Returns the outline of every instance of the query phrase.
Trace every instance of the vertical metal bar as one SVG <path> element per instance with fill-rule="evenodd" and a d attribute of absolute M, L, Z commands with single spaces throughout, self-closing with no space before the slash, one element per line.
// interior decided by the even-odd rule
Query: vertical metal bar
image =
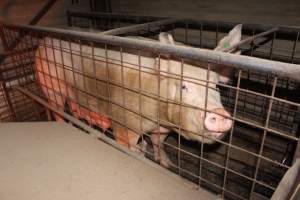
<path fill-rule="evenodd" d="M 105 44 L 105 59 L 106 65 L 105 63 L 106 69 L 106 83 L 108 95 L 109 107 L 109 111 L 108 109 L 109 116 L 112 116 L 112 102 L 111 98 L 110 85 L 110 75 L 109 70 L 108 55 L 108 51 L 107 44 Z"/>
<path fill-rule="evenodd" d="M 291 63 L 294 63 L 294 58 L 297 46 L 297 44 L 299 40 L 300 31 L 299 33 L 298 31 L 296 38 L 295 42 L 294 42 L 292 54 L 291 61 Z"/>
<path fill-rule="evenodd" d="M 298 140 L 297 145 L 295 149 L 295 153 L 293 157 L 293 163 L 295 163 L 297 159 L 300 159 L 300 138 L 298 138 Z"/>
<path fill-rule="evenodd" d="M 142 126 L 142 119 L 143 121 L 142 112 L 142 98 L 141 100 L 142 96 L 141 94 L 142 90 L 142 86 L 141 69 L 141 50 L 138 50 L 138 74 L 139 78 L 138 76 L 139 81 L 138 85 L 139 89 L 138 88 L 139 94 L 139 111 L 140 123 L 139 127 L 140 125 L 140 130 L 142 142 L 142 146 L 145 142 L 143 132 L 144 132 Z M 146 151 L 146 149 L 141 149 L 144 150 Z"/>
<path fill-rule="evenodd" d="M 75 73 L 74 62 L 73 58 L 72 45 L 71 40 L 68 40 L 68 44 L 70 53 L 71 64 L 71 68 L 73 80 L 74 85 L 73 86 L 75 89 L 75 93 L 74 91 L 75 95 L 74 94 L 76 102 L 78 104 L 79 110 L 81 106 L 79 103 L 78 90 L 78 89 L 75 77 Z M 80 110 L 78 111 L 80 112 Z"/>
<path fill-rule="evenodd" d="M 87 120 L 90 126 L 92 126 L 91 116 L 89 100 L 90 93 L 88 92 L 91 92 L 87 89 L 86 84 L 86 77 L 87 75 L 85 71 L 85 66 L 83 60 L 82 47 L 82 43 L 83 42 L 79 41 L 79 45 L 80 49 L 79 48 L 80 62 L 82 71 L 82 75 L 80 76 L 82 76 L 84 92 L 88 93 L 86 95 L 85 93 L 86 106 L 88 109 L 89 120 Z"/>
<path fill-rule="evenodd" d="M 91 57 L 92 55 L 92 60 L 93 74 L 93 78 L 95 82 L 96 86 L 96 91 L 95 93 L 97 97 L 97 105 L 98 109 L 99 109 L 101 105 L 100 105 L 98 97 L 100 96 L 98 96 L 99 90 L 98 86 L 97 73 L 95 59 L 95 49 L 94 44 L 95 43 L 91 42 L 92 53 Z M 106 131 L 103 128 L 103 124 L 101 121 L 101 127 L 103 131 L 104 132 Z M 96 113 L 99 114 L 101 113 Z"/>
<path fill-rule="evenodd" d="M 206 82 L 205 87 L 206 87 L 205 94 L 205 105 L 204 112 L 203 123 L 204 125 L 204 121 L 207 114 L 207 110 L 208 96 L 209 79 L 210 73 L 210 63 L 208 63 L 207 66 Z M 203 152 L 203 142 L 201 142 L 200 158 L 199 173 L 199 180 L 198 184 L 200 188 L 201 187 L 202 179 L 201 180 L 202 176 L 202 161 L 204 153 Z M 204 141 L 204 138 L 205 140 L 203 133 L 202 135 L 202 141 Z"/>
<path fill-rule="evenodd" d="M 215 45 L 217 48 L 218 43 L 219 29 L 219 25 L 217 22 L 216 27 L 216 34 Z"/>
<path fill-rule="evenodd" d="M 250 56 L 253 56 L 254 47 L 255 45 L 254 41 L 255 29 L 253 29 L 252 32 L 252 38 L 253 36 L 251 44 L 251 49 Z"/>
<path fill-rule="evenodd" d="M 176 41 L 175 36 L 175 23 L 173 23 L 172 26 L 172 35 L 175 41 Z"/>
<path fill-rule="evenodd" d="M 48 101 L 50 101 L 50 97 L 49 88 L 48 88 L 45 74 L 42 60 L 43 59 L 45 58 L 42 58 L 41 49 L 43 44 L 41 43 L 40 43 L 37 51 L 38 53 L 38 59 L 40 62 L 41 70 L 40 72 L 37 68 L 36 71 L 37 69 L 38 73 L 42 75 L 44 79 L 45 85 L 42 85 L 42 80 L 41 82 L 40 76 L 38 76 L 39 82 L 41 85 L 41 86 L 45 88 L 47 94 L 46 96 L 48 97 Z"/>
<path fill-rule="evenodd" d="M 187 44 L 188 40 L 188 23 L 186 19 L 185 21 L 185 44 Z"/>
<path fill-rule="evenodd" d="M 46 113 L 48 121 L 52 121 L 51 112 L 50 110 L 46 108 Z"/>
<path fill-rule="evenodd" d="M 120 47 L 120 58 L 121 74 L 121 79 L 122 95 L 122 103 L 123 109 L 122 107 L 123 113 L 123 117 L 122 124 L 123 122 L 122 126 L 126 126 L 125 127 L 127 133 L 127 135 L 129 130 L 127 126 L 128 124 L 127 125 L 126 112 L 125 97 L 125 93 L 124 76 L 124 71 L 123 54 L 123 49 L 124 48 Z M 130 138 L 128 137 L 127 137 L 128 139 L 128 147 L 131 148 Z M 127 142 L 127 141 L 123 141 L 126 142 Z"/>
<path fill-rule="evenodd" d="M 259 167 L 261 160 L 261 156 L 263 152 L 264 144 L 266 137 L 267 133 L 267 129 L 269 125 L 269 120 L 271 115 L 272 107 L 274 99 L 275 92 L 277 83 L 277 77 L 274 77 L 273 85 L 272 90 L 271 97 L 270 95 L 270 100 L 267 117 L 264 128 L 263 136 L 259 152 L 259 156 L 257 162 L 255 171 L 254 176 L 251 188 L 250 197 L 252 200 L 255 187 L 255 181 L 257 181 L 257 177 L 259 169 Z"/>
<path fill-rule="evenodd" d="M 199 43 L 201 49 L 202 45 L 202 39 L 203 29 L 203 25 L 201 22 L 200 29 L 199 39 L 200 45 Z"/>
<path fill-rule="evenodd" d="M 181 139 L 182 123 L 182 116 L 183 96 L 183 78 L 184 65 L 184 61 L 181 57 L 181 61 L 180 78 L 180 97 L 179 114 L 179 127 L 178 144 L 178 173 L 181 177 Z"/>
<path fill-rule="evenodd" d="M 235 121 L 237 109 L 238 100 L 239 96 L 240 87 L 240 83 L 242 71 L 240 70 L 239 69 L 238 76 L 237 85 L 235 99 L 234 107 L 233 118 L 232 127 L 230 133 L 229 140 L 229 144 L 226 156 L 225 170 L 224 175 L 222 190 L 222 197 L 224 200 L 225 196 L 224 196 L 225 194 L 226 184 L 228 164 L 229 162 L 229 157 L 232 143 L 233 133 Z"/>
<path fill-rule="evenodd" d="M 51 38 L 51 47 L 53 55 L 53 58 L 55 70 L 55 74 L 58 85 L 59 92 L 61 97 L 62 102 L 62 106 L 64 104 L 63 101 L 63 96 L 60 84 L 60 81 L 57 69 L 58 67 L 55 53 L 54 48 L 55 48 L 53 43 L 53 39 L 51 36 L 50 40 Z"/>
<path fill-rule="evenodd" d="M 94 0 L 90 0 L 90 11 L 93 12 L 95 11 L 95 7 Z"/>
<path fill-rule="evenodd" d="M 273 54 L 274 42 L 276 38 L 276 31 L 275 33 L 274 31 L 273 36 L 271 43 L 271 47 L 269 57 L 270 60 L 274 59 L 273 58 Z"/>
<path fill-rule="evenodd" d="M 45 40 L 47 39 L 45 38 L 44 37 L 43 42 L 45 53 L 47 66 L 49 74 L 48 75 L 51 83 L 51 87 L 53 88 L 51 88 L 55 99 L 55 103 L 58 108 L 58 106 L 56 94 L 53 83 L 51 75 L 51 71 L 49 65 L 49 60 L 47 51 L 46 42 Z"/>
<path fill-rule="evenodd" d="M 62 61 L 60 62 L 62 62 L 63 78 L 65 80 L 63 80 L 66 86 L 66 94 L 69 99 L 70 97 L 70 95 L 68 89 L 69 84 L 67 82 L 65 69 L 66 65 L 64 63 L 63 50 L 62 45 L 62 41 L 61 43 L 62 39 L 60 37 L 59 39 L 59 49 L 60 47 L 59 51 L 61 56 Z"/>
<path fill-rule="evenodd" d="M 161 56 L 159 53 L 158 58 L 158 77 L 157 94 L 157 125 L 158 139 L 159 137 L 158 142 L 158 150 L 160 161 L 161 159 L 160 151 L 161 147 L 160 136 L 161 135 L 160 130 L 160 107 L 161 103 L 160 92 L 160 86 L 161 82 L 160 84 L 161 75 L 160 70 L 161 72 Z"/>

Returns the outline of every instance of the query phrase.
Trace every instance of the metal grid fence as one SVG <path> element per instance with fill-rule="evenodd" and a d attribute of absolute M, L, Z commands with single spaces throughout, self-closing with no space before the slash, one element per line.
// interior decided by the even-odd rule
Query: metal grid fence
<path fill-rule="evenodd" d="M 5 25 L 3 29 L 6 40 L 10 43 L 21 37 L 15 51 L 31 48 L 32 51 L 26 51 L 25 56 L 19 56 L 17 61 L 35 61 L 35 67 L 29 67 L 30 74 L 26 77 L 26 65 L 22 65 L 21 70 L 14 70 L 19 81 L 17 85 L 26 86 L 37 80 L 44 94 L 38 93 L 52 105 L 61 110 L 66 110 L 66 101 L 69 106 L 76 105 L 77 117 L 91 126 L 100 128 L 101 124 L 97 123 L 94 116 L 108 116 L 109 120 L 114 124 L 113 129 L 119 126 L 124 126 L 127 131 L 139 136 L 142 141 L 149 143 L 150 133 L 143 130 L 141 125 L 138 130 L 132 128 L 126 121 L 126 112 L 139 119 L 144 119 L 157 124 L 157 128 L 164 123 L 180 131 L 184 131 L 183 124 L 166 122 L 159 112 L 152 116 L 143 113 L 141 99 L 148 98 L 159 106 L 167 103 L 177 106 L 179 112 L 186 107 L 208 112 L 207 105 L 203 107 L 197 107 L 185 104 L 181 99 L 171 101 L 160 94 L 161 77 L 176 81 L 181 85 L 185 82 L 205 87 L 206 94 L 217 85 L 222 98 L 222 104 L 230 111 L 234 125 L 223 140 L 214 139 L 215 145 L 205 145 L 201 143 L 192 143 L 185 140 L 180 134 L 162 143 L 158 147 L 165 148 L 172 162 L 170 169 L 180 175 L 229 199 L 248 199 L 262 195 L 269 198 L 276 188 L 284 173 L 291 165 L 296 146 L 299 141 L 299 116 L 300 106 L 298 96 L 293 94 L 299 94 L 299 80 L 293 80 L 287 77 L 283 77 L 276 71 L 260 73 L 245 64 L 239 67 L 231 84 L 223 84 L 210 80 L 210 76 L 214 73 L 211 68 L 215 63 L 211 60 L 197 58 L 194 62 L 202 61 L 205 70 L 206 78 L 202 79 L 190 77 L 183 73 L 185 67 L 192 58 L 179 51 L 169 58 L 170 51 L 168 46 L 160 45 L 151 41 L 140 41 L 116 39 L 110 36 L 96 36 L 92 34 L 82 34 L 51 29 Z M 143 65 L 144 56 L 157 59 L 158 63 L 162 63 L 169 59 L 176 60 L 181 63 L 181 74 L 169 73 L 160 68 L 156 69 Z M 276 41 L 275 32 L 271 35 L 271 47 L 260 46 L 253 42 L 244 51 L 253 56 L 257 55 L 255 49 L 263 48 L 268 50 L 262 53 L 275 60 L 275 53 L 280 51 L 274 47 Z M 141 87 L 145 84 L 142 77 L 147 74 L 157 83 L 155 89 L 147 91 Z M 298 63 L 299 59 L 297 48 L 299 32 L 292 48 L 289 63 Z M 218 43 L 221 33 L 217 32 L 213 42 L 200 36 L 200 46 L 208 46 Z M 124 72 L 137 74 L 137 87 L 132 87 L 124 77 Z M 146 149 L 138 145 L 134 147 L 145 152 L 147 157 L 153 160 L 153 150 L 149 145 Z M 182 30 L 176 33 L 175 24 L 171 24 L 169 32 L 174 34 L 174 39 L 180 41 Z M 126 104 L 130 95 L 135 95 L 138 100 L 135 107 L 131 107 Z M 112 90 L 123 94 L 115 100 L 111 94 Z M 108 75 L 112 71 L 119 73 L 119 77 L 113 79 Z M 134 61 L 125 59 L 128 54 L 136 55 Z M 187 38 L 191 38 L 187 32 L 183 37 L 185 44 L 189 43 Z M 107 76 L 97 76 L 102 69 Z M 112 51 L 120 52 L 118 56 L 111 56 Z M 113 115 L 113 109 L 119 110 L 118 116 Z M 123 140 L 115 134 L 111 132 L 116 140 Z M 147 33 L 154 38 L 157 32 Z M 32 92 L 37 93 L 36 89 L 29 88 Z M 277 55 L 278 59 L 287 56 Z M 207 32 L 208 38 L 213 34 Z M 138 119 L 135 123 L 142 123 Z M 199 33 L 204 36 L 204 31 Z M 183 95 L 181 90 L 179 97 Z"/>

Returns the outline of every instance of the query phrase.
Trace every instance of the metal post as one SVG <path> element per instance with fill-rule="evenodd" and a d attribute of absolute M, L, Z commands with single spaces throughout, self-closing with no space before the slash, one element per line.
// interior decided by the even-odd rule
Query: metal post
<path fill-rule="evenodd" d="M 46 113 L 48 121 L 52 121 L 51 113 L 50 109 L 46 108 Z"/>

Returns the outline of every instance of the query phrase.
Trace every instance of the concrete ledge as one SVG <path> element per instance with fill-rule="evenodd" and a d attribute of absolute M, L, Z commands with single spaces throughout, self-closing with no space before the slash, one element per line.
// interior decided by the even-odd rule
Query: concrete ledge
<path fill-rule="evenodd" d="M 72 200 L 107 199 L 119 199 L 126 200 L 141 199 L 145 200 L 150 199 L 170 199 L 174 200 L 189 199 L 216 199 L 216 197 L 207 191 L 194 189 L 189 185 L 184 184 L 178 179 L 161 172 L 146 164 L 126 155 L 102 142 L 94 139 L 66 123 L 46 122 L 40 123 L 4 123 L 0 124 L 0 199 L 11 200 L 42 200 L 52 199 L 63 200 L 68 199 Z"/>

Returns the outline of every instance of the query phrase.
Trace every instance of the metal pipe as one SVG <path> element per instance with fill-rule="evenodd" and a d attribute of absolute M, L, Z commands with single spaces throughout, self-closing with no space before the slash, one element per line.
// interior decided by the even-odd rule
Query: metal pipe
<path fill-rule="evenodd" d="M 140 40 L 137 39 L 120 37 L 87 32 L 83 32 L 44 27 L 39 27 L 24 25 L 13 25 L 5 24 L 6 28 L 17 29 L 21 29 L 20 32 L 34 31 L 40 34 L 53 34 L 53 37 L 63 36 L 74 39 L 79 39 L 91 42 L 102 43 L 112 45 L 145 50 L 152 51 L 150 52 L 172 55 L 178 57 L 182 57 L 186 59 L 200 60 L 214 64 L 220 64 L 242 69 L 245 70 L 253 70 L 289 78 L 295 80 L 300 81 L 300 65 L 285 63 L 276 61 L 272 61 L 253 57 L 238 55 L 215 51 L 190 47 L 169 45 L 156 42 Z"/>
<path fill-rule="evenodd" d="M 273 28 L 269 30 L 255 35 L 242 40 L 236 44 L 224 50 L 224 52 L 231 52 L 238 47 L 246 43 L 247 43 L 251 42 L 260 37 L 262 37 L 270 34 L 275 32 L 279 30 L 279 28 Z"/>
<path fill-rule="evenodd" d="M 158 21 L 157 21 L 140 24 L 129 26 L 118 28 L 117 28 L 102 32 L 101 34 L 108 35 L 119 35 L 127 33 L 140 31 L 145 30 L 152 28 L 160 29 L 159 28 L 160 26 L 172 24 L 180 21 L 180 19 L 166 19 Z"/>
<path fill-rule="evenodd" d="M 45 2 L 42 7 L 31 19 L 28 24 L 33 25 L 37 24 L 38 22 L 47 12 L 54 4 L 57 0 L 49 0 Z"/>
<path fill-rule="evenodd" d="M 48 1 L 44 3 L 42 7 L 31 19 L 28 23 L 30 25 L 34 25 L 38 23 L 38 22 L 47 12 L 54 4 L 57 0 L 48 0 Z M 7 44 L 7 48 L 6 46 L 5 51 L 9 51 L 14 49 L 19 43 L 23 37 L 21 33 L 20 36 L 15 39 L 15 40 L 10 43 L 12 44 Z M 3 40 L 1 37 L 2 41 L 6 41 L 5 40 L 5 39 Z M 4 61 L 2 60 L 0 62 L 1 63 Z"/>

